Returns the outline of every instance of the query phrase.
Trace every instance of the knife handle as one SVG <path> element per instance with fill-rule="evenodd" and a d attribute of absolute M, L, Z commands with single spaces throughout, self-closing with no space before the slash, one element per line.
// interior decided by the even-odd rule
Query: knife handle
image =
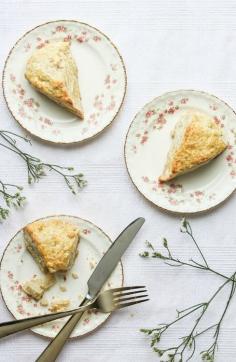
<path fill-rule="evenodd" d="M 62 312 L 53 313 L 45 315 L 22 319 L 6 322 L 0 323 L 0 338 L 6 337 L 7 336 L 27 329 L 46 323 L 57 319 L 75 315 L 79 313 L 83 313 L 87 310 L 91 308 L 91 303 L 90 303 L 73 310 Z"/>
<path fill-rule="evenodd" d="M 60 331 L 41 354 L 36 361 L 37 362 L 54 362 L 65 344 L 75 327 L 81 318 L 83 314 L 83 312 L 76 314 L 71 317 Z M 81 306 L 87 304 L 90 300 L 86 298 L 85 298 L 81 304 Z"/>

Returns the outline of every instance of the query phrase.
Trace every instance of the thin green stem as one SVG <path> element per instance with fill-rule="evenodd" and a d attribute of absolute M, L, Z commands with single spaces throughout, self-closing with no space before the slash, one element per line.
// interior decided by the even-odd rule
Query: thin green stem
<path fill-rule="evenodd" d="M 168 260 L 177 263 L 181 264 L 179 265 L 182 266 L 186 266 L 194 268 L 211 272 L 225 279 L 229 279 L 229 280 L 233 281 L 232 277 L 229 277 L 215 270 L 208 266 L 208 267 L 199 263 L 195 262 L 191 259 L 190 262 L 191 260 L 194 264 L 189 263 L 173 257 L 165 257 L 165 261 Z M 171 264 L 167 264 L 173 266 L 175 265 Z"/>
<path fill-rule="evenodd" d="M 186 220 L 187 224 L 188 228 L 189 226 L 189 231 L 187 227 L 186 229 L 186 232 L 190 237 L 194 243 L 204 262 L 207 268 L 209 268 L 208 263 L 205 257 L 196 240 L 193 234 L 191 226 L 189 222 L 187 221 Z"/>
<path fill-rule="evenodd" d="M 220 331 L 221 326 L 228 309 L 235 292 L 235 286 L 236 284 L 235 279 L 232 283 L 229 297 L 226 304 L 221 317 L 218 323 L 217 325 L 216 323 L 216 332 L 215 330 L 214 337 L 215 339 L 211 346 L 208 348 L 207 352 L 211 353 L 214 359 L 219 337 Z M 234 275 L 235 277 L 235 274 Z"/>
<path fill-rule="evenodd" d="M 183 357 L 183 354 L 186 349 L 188 345 L 190 340 L 193 338 L 194 332 L 205 314 L 211 303 L 219 293 L 230 281 L 231 280 L 227 280 L 218 288 L 216 292 L 214 292 L 212 296 L 207 303 L 204 304 L 204 307 L 202 312 L 199 318 L 197 318 L 196 322 L 193 327 L 190 333 L 186 339 L 180 346 L 180 348 L 183 344 L 184 346 L 181 352 L 181 357 Z"/>
<path fill-rule="evenodd" d="M 211 325 L 213 326 L 208 327 L 200 332 L 196 334 L 195 335 L 194 337 L 196 338 L 208 331 L 216 327 L 218 325 L 216 324 Z"/>

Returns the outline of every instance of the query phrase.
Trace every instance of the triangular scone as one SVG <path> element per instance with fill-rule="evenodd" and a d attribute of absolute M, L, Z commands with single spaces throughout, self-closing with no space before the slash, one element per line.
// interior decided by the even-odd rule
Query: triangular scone
<path fill-rule="evenodd" d="M 172 144 L 168 154 L 166 163 L 164 169 L 163 174 L 159 177 L 159 181 L 163 182 L 168 181 L 180 175 L 191 171 L 205 164 L 216 157 L 226 149 L 227 145 L 223 137 L 222 131 L 220 127 L 212 118 L 200 113 L 187 113 L 183 119 L 177 122 L 172 135 Z"/>
<path fill-rule="evenodd" d="M 46 44 L 43 48 L 35 50 L 31 57 L 29 59 L 26 66 L 25 76 L 32 86 L 45 95 L 54 101 L 78 116 L 82 119 L 84 118 L 80 94 L 78 79 L 78 69 L 70 51 L 70 46 L 69 42 L 54 41 L 54 42 Z"/>
<path fill-rule="evenodd" d="M 77 247 L 79 239 L 79 231 L 76 226 L 59 219 L 48 219 L 44 220 L 40 220 L 28 225 L 24 229 L 24 236 L 26 247 L 33 257 L 42 271 L 53 273 L 59 271 L 67 271 L 72 265 L 77 254 Z"/>

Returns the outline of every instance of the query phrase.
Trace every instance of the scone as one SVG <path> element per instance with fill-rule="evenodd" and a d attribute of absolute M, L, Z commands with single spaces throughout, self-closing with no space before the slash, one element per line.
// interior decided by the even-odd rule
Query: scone
<path fill-rule="evenodd" d="M 79 239 L 79 231 L 76 226 L 59 219 L 47 219 L 45 220 L 40 220 L 28 225 L 24 229 L 24 233 L 25 245 L 37 263 L 41 270 L 40 271 L 54 273 L 60 271 L 67 271 L 73 264 L 77 251 L 77 247 Z"/>
<path fill-rule="evenodd" d="M 25 76 L 32 86 L 45 95 L 54 101 L 78 116 L 82 119 L 84 118 L 78 80 L 78 69 L 70 51 L 70 46 L 69 42 L 55 41 L 45 45 L 43 48 L 35 50 L 31 57 L 29 59 L 26 66 Z"/>
<path fill-rule="evenodd" d="M 213 119 L 202 113 L 191 113 L 186 114 L 184 118 L 177 122 L 172 135 L 172 144 L 168 154 L 166 163 L 162 174 L 159 178 L 159 181 L 163 182 L 168 181 L 178 176 L 191 171 L 207 163 L 223 152 L 226 148 L 227 144 L 223 137 L 222 131 L 219 125 Z"/>
<path fill-rule="evenodd" d="M 47 290 L 56 283 L 56 280 L 53 274 L 46 274 L 45 276 L 38 278 L 40 277 L 34 277 L 30 280 L 22 284 L 22 288 L 25 293 L 30 296 L 34 299 L 38 301 L 39 300 L 43 297 L 45 291 Z"/>

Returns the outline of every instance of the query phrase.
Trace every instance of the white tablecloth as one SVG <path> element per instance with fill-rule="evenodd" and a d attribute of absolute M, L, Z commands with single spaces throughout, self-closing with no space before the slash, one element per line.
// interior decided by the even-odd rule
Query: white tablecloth
<path fill-rule="evenodd" d="M 194 248 L 179 232 L 179 217 L 164 214 L 145 200 L 132 185 L 125 169 L 123 150 L 125 134 L 134 115 L 145 103 L 163 92 L 182 88 L 205 90 L 222 98 L 232 106 L 236 108 L 236 4 L 234 0 L 191 0 L 121 1 L 1 0 L 0 23 L 1 44 L 0 51 L 1 68 L 10 49 L 21 35 L 38 24 L 57 19 L 77 19 L 95 26 L 108 34 L 119 48 L 127 67 L 128 81 L 127 95 L 122 110 L 112 126 L 90 143 L 69 148 L 55 147 L 34 140 L 32 152 L 45 160 L 75 165 L 86 174 L 89 184 L 77 200 L 66 189 L 61 179 L 51 176 L 31 187 L 27 187 L 25 166 L 16 157 L 1 148 L 0 165 L 0 178 L 25 186 L 25 194 L 29 201 L 24 209 L 12 213 L 10 218 L 0 227 L 0 253 L 4 250 L 6 244 L 19 228 L 35 218 L 57 213 L 78 215 L 92 221 L 102 228 L 113 238 L 133 219 L 139 216 L 147 218 L 145 225 L 123 258 L 126 284 L 146 284 L 152 299 L 149 303 L 116 314 L 97 332 L 85 338 L 68 342 L 58 361 L 72 362 L 79 361 L 135 362 L 158 361 L 158 357 L 152 352 L 145 337 L 139 331 L 140 327 L 153 327 L 159 322 L 167 321 L 175 316 L 175 309 L 201 301 L 208 297 L 222 280 L 196 271 L 179 268 L 173 269 L 156 260 L 143 260 L 138 256 L 146 239 L 157 242 L 165 235 L 178 255 L 186 258 L 194 253 Z M 235 206 L 236 199 L 233 195 L 224 205 L 207 215 L 191 217 L 192 226 L 203 249 L 212 265 L 229 274 L 236 268 Z M 0 361 L 33 361 L 46 346 L 48 341 L 27 331 L 1 341 Z M 236 357 L 236 304 L 234 300 L 226 317 L 220 338 L 216 362 L 235 362 Z M 10 115 L 1 94 L 1 127 L 21 133 L 21 129 Z M 173 343 L 175 336 L 182 336 L 184 332 L 179 327 L 166 338 L 167 345 Z M 0 308 L 1 321 L 12 318 L 1 301 Z M 217 319 L 218 308 L 216 304 L 209 314 L 212 320 Z M 210 343 L 210 339 L 204 338 L 199 342 L 202 349 Z M 224 292 L 217 301 L 224 302 Z M 197 354 L 193 361 L 201 361 Z"/>

